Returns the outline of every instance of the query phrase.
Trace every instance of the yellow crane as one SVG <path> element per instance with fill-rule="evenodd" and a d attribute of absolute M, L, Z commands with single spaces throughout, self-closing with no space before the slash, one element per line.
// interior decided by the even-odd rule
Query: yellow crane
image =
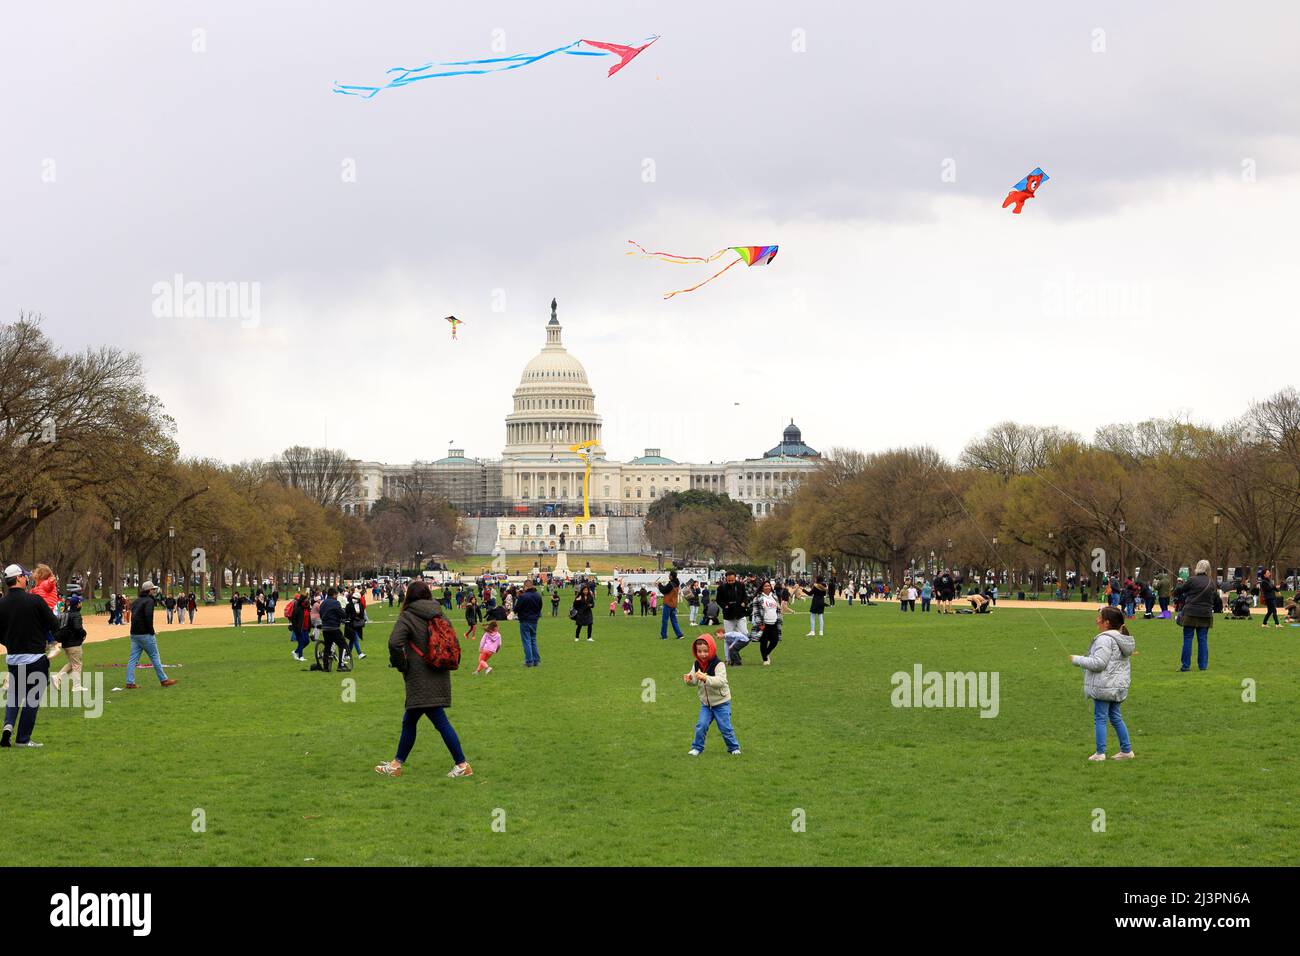
<path fill-rule="evenodd" d="M 578 455 L 584 460 L 585 466 L 583 489 L 583 499 L 584 509 L 582 521 L 586 521 L 590 518 L 589 507 L 589 481 L 591 470 L 591 448 L 599 444 L 598 440 L 589 440 L 569 446 L 569 451 Z"/>

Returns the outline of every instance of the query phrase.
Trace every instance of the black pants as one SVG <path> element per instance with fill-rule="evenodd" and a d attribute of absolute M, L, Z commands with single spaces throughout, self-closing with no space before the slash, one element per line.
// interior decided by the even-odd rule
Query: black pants
<path fill-rule="evenodd" d="M 768 660 L 771 652 L 780 641 L 780 622 L 770 624 L 764 624 L 761 632 L 759 641 L 761 657 L 764 661 Z"/>
<path fill-rule="evenodd" d="M 336 628 L 330 629 L 322 629 L 322 640 L 324 644 L 323 670 L 330 671 L 334 646 L 338 645 L 338 659 L 341 667 L 347 651 L 347 646 L 341 630 Z"/>
<path fill-rule="evenodd" d="M 583 627 L 586 627 L 587 631 L 587 636 L 590 641 L 592 638 L 592 623 L 585 624 L 587 625 L 579 624 L 576 625 L 575 634 L 575 642 L 579 639 Z"/>
<path fill-rule="evenodd" d="M 26 744 L 31 738 L 39 709 L 44 698 L 49 681 L 49 660 L 43 653 L 36 662 L 24 665 L 8 664 L 10 680 L 5 705 L 4 726 L 13 725 L 17 717 L 15 743 Z"/>
<path fill-rule="evenodd" d="M 1266 626 L 1271 616 L 1276 624 L 1280 624 L 1276 599 L 1266 599 L 1266 605 L 1267 611 L 1262 625 Z"/>

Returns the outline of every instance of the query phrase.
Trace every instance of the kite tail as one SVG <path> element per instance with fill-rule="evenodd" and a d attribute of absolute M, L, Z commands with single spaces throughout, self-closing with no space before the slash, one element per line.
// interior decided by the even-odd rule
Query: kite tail
<path fill-rule="evenodd" d="M 642 253 L 643 257 L 654 258 L 667 262 L 678 264 L 705 263 L 714 261 L 729 251 L 730 247 L 725 248 L 707 257 L 682 256 L 664 252 L 653 252 L 646 250 L 639 244 L 632 240 L 627 241 Z M 628 255 L 636 254 L 629 250 Z"/>
<path fill-rule="evenodd" d="M 730 263 L 721 270 L 710 277 L 694 286 L 685 289 L 669 292 L 664 294 L 664 299 L 668 299 L 678 294 L 692 292 L 713 280 L 737 264 L 745 260 L 742 258 L 738 258 Z"/>

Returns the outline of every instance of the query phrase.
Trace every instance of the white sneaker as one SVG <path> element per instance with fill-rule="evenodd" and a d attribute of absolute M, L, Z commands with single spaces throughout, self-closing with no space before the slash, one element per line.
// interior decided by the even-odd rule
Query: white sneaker
<path fill-rule="evenodd" d="M 1135 753 L 1131 750 L 1128 752 L 1121 751 L 1113 755 L 1110 759 L 1115 760 L 1127 760 L 1135 758 Z"/>
<path fill-rule="evenodd" d="M 815 633 L 810 631 L 806 636 L 816 636 Z"/>
<path fill-rule="evenodd" d="M 1106 760 L 1106 755 L 1101 753 L 1094 753 L 1087 758 L 1090 762 L 1100 762 Z"/>
<path fill-rule="evenodd" d="M 737 756 L 741 755 L 741 749 L 737 749 L 728 753 L 732 756 Z"/>
<path fill-rule="evenodd" d="M 594 639 L 589 637 L 587 640 L 588 643 L 594 642 Z"/>
<path fill-rule="evenodd" d="M 367 655 L 359 652 L 357 656 L 358 656 L 359 661 L 361 659 L 365 659 Z"/>
<path fill-rule="evenodd" d="M 491 666 L 487 666 L 484 671 L 485 674 L 489 674 L 493 671 Z"/>
<path fill-rule="evenodd" d="M 695 749 L 692 749 L 688 752 L 688 756 L 699 756 L 701 752 Z"/>
<path fill-rule="evenodd" d="M 770 666 L 770 659 L 763 661 L 763 665 L 766 666 Z"/>

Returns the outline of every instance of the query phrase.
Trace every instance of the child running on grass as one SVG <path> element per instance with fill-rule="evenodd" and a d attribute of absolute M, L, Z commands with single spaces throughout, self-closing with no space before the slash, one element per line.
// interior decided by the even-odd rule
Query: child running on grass
<path fill-rule="evenodd" d="M 499 622 L 495 620 L 488 620 L 484 626 L 484 632 L 480 640 L 480 650 L 478 667 L 475 672 L 476 676 L 480 672 L 491 673 L 492 669 L 488 662 L 491 657 L 500 649 L 501 637 L 499 630 Z"/>
<path fill-rule="evenodd" d="M 1135 755 L 1131 748 L 1129 735 L 1121 714 L 1121 703 L 1127 698 L 1131 677 L 1130 659 L 1135 650 L 1135 642 L 1126 628 L 1124 611 L 1114 605 L 1099 608 L 1096 623 L 1098 630 L 1086 656 L 1070 655 L 1070 662 L 1084 669 L 1084 694 L 1094 700 L 1095 751 L 1087 760 L 1103 762 L 1106 758 L 1108 722 L 1114 725 L 1121 751 L 1113 756 L 1114 760 L 1132 759 Z"/>
<path fill-rule="evenodd" d="M 725 663 L 718 659 L 713 635 L 705 633 L 693 642 L 694 661 L 691 672 L 683 675 L 684 683 L 696 685 L 701 703 L 693 744 L 687 755 L 698 756 L 703 752 L 707 732 L 711 723 L 716 721 L 731 755 L 740 755 L 741 751 L 731 722 L 731 699 Z"/>

